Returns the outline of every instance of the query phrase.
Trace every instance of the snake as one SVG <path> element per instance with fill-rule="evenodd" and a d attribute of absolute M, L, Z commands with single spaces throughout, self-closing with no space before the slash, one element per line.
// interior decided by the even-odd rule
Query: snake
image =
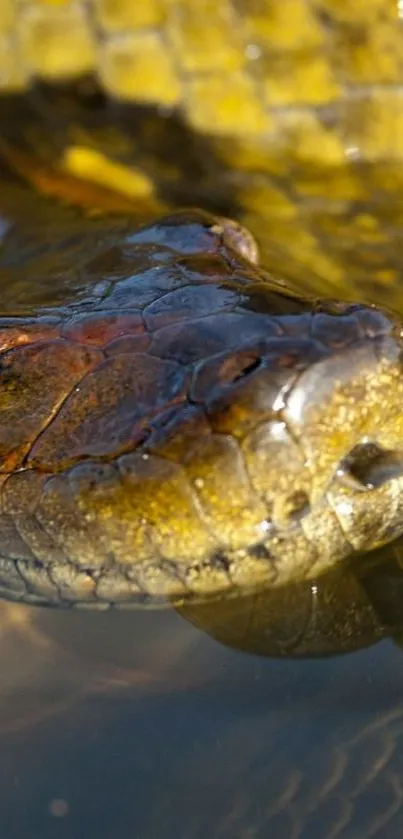
<path fill-rule="evenodd" d="M 4 26 L 1 144 L 5 186 L 0 267 L 3 283 L 0 323 L 0 434 L 1 516 L 0 595 L 35 605 L 103 607 L 180 604 L 248 594 L 318 577 L 354 555 L 376 548 L 403 534 L 402 353 L 398 255 L 399 215 L 390 211 L 400 172 L 399 64 L 392 60 L 402 38 L 397 5 L 381 2 L 342 11 L 337 3 L 293 3 L 294 24 L 281 3 L 224 2 L 192 4 L 177 1 L 142 4 L 74 3 L 13 5 Z M 21 176 L 47 194 L 46 200 L 20 183 Z M 102 212 L 98 217 L 77 210 L 76 203 Z"/>

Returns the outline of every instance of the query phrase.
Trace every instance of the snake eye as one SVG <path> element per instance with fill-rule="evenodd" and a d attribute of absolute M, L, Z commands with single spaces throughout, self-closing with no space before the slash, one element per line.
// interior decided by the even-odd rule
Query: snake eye
<path fill-rule="evenodd" d="M 233 377 L 232 382 L 235 383 L 247 377 L 254 372 L 260 367 L 262 361 L 260 356 L 249 355 L 245 354 L 243 357 L 239 356 L 236 363 L 234 364 Z"/>
<path fill-rule="evenodd" d="M 338 472 L 345 479 L 352 479 L 356 489 L 375 489 L 389 481 L 403 476 L 403 453 L 384 449 L 373 442 L 367 442 L 355 446 L 346 458 L 341 462 Z"/>
<path fill-rule="evenodd" d="M 257 242 L 249 230 L 239 223 L 231 219 L 222 217 L 218 219 L 218 224 L 214 226 L 213 230 L 218 234 L 222 233 L 227 243 L 245 258 L 255 264 L 259 263 L 259 251 Z"/>

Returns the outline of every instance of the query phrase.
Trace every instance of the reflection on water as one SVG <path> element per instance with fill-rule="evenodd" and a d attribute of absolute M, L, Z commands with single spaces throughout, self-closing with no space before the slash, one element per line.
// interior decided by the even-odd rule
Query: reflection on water
<path fill-rule="evenodd" d="M 398 608 L 399 564 L 389 556 L 372 565 L 315 582 L 309 607 L 306 587 L 284 594 L 278 603 L 269 596 L 251 609 L 232 609 L 232 636 L 217 644 L 206 632 L 219 633 L 221 613 L 228 628 L 228 617 L 219 605 L 190 616 L 206 631 L 200 631 L 174 611 L 103 614 L 46 611 L 2 605 L 0 724 L 2 735 L 0 766 L 0 800 L 3 836 L 67 837 L 86 836 L 157 839 L 191 839 L 276 836 L 280 839 L 318 839 L 380 836 L 384 839 L 400 838 L 403 797 L 403 657 L 399 646 L 381 636 L 399 634 L 401 619 Z M 360 643 L 373 646 L 334 657 L 305 658 L 306 653 L 338 653 Z M 224 644 L 252 649 L 260 637 L 260 656 L 249 655 Z M 329 634 L 332 614 L 336 631 Z"/>

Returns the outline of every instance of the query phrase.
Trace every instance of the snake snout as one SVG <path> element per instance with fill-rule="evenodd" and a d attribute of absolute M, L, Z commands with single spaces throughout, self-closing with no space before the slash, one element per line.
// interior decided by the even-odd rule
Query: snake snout
<path fill-rule="evenodd" d="M 399 345 L 391 335 L 369 338 L 353 343 L 343 350 L 318 361 L 302 373 L 289 395 L 282 414 L 287 426 L 303 451 L 306 465 L 312 476 L 312 503 L 319 499 L 336 476 L 347 471 L 366 487 L 379 482 L 382 473 L 384 479 L 400 470 L 400 455 L 396 453 L 403 448 L 403 380 Z"/>
<path fill-rule="evenodd" d="M 353 448 L 340 464 L 337 475 L 353 488 L 363 491 L 376 489 L 388 482 L 396 479 L 403 478 L 403 450 L 387 450 L 372 440 L 366 440 Z"/>
<path fill-rule="evenodd" d="M 314 364 L 302 372 L 288 395 L 282 414 L 288 432 L 300 452 L 309 480 L 305 480 L 309 502 L 305 509 L 316 511 L 310 531 L 313 539 L 319 526 L 321 511 L 331 510 L 346 541 L 354 551 L 371 550 L 403 532 L 403 377 L 400 342 L 391 334 L 366 338 Z"/>

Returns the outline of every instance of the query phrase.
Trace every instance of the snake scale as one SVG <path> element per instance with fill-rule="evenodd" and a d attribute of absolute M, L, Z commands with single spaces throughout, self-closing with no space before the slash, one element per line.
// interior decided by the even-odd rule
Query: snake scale
<path fill-rule="evenodd" d="M 346 8 L 333 0 L 273 2 L 157 0 L 145 3 L 8 2 L 1 19 L 2 55 L 1 148 L 6 165 L 52 195 L 116 214 L 106 237 L 92 246 L 96 221 L 84 216 L 73 246 L 62 234 L 65 209 L 52 203 L 53 242 L 58 238 L 58 290 L 41 271 L 44 255 L 29 247 L 17 282 L 4 297 L 1 322 L 1 591 L 4 596 L 35 603 L 106 605 L 185 601 L 270 587 L 319 575 L 349 555 L 387 542 L 402 532 L 402 393 L 397 188 L 400 175 L 400 18 L 397 4 L 379 0 Z M 7 210 L 5 198 L 1 271 L 6 280 L 18 243 L 18 209 Z M 37 196 L 38 219 L 26 215 L 27 235 L 45 241 L 49 216 Z M 208 212 L 186 210 L 136 229 L 155 212 L 197 203 Z M 228 215 L 247 225 L 259 242 L 264 267 L 258 268 L 255 239 Z M 7 174 L 9 195 L 18 188 Z"/>

